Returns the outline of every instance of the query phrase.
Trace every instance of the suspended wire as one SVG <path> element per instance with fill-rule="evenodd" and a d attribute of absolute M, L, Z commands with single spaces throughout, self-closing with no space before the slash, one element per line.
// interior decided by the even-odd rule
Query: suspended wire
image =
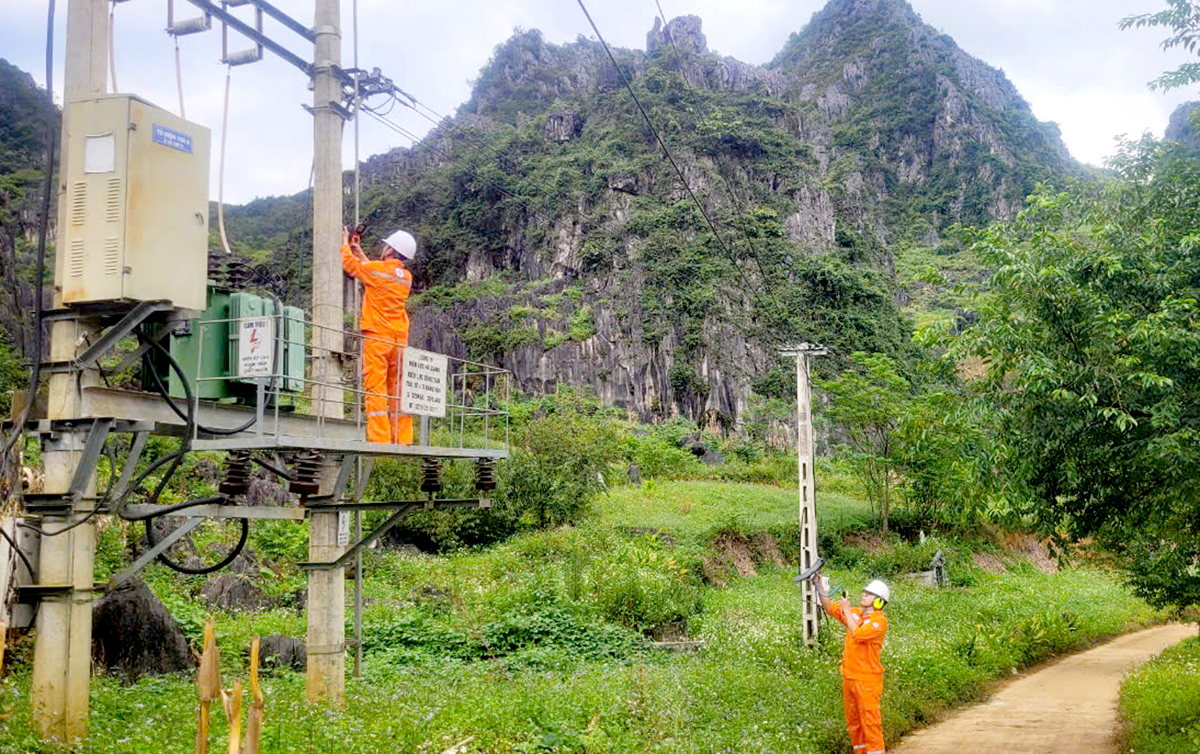
<path fill-rule="evenodd" d="M 181 54 L 177 35 L 173 36 L 175 47 L 175 57 L 178 97 L 179 103 L 180 117 L 186 120 L 186 116 L 182 83 L 182 75 Z"/>
<path fill-rule="evenodd" d="M 534 208 L 527 197 L 514 193 L 479 174 L 476 168 L 460 162 L 439 147 L 425 141 L 420 137 L 389 119 L 382 116 L 370 108 L 364 106 L 363 110 L 385 126 L 412 141 L 414 149 L 419 148 L 428 149 L 435 152 L 454 165 L 468 170 L 473 176 L 498 192 L 521 203 L 528 212 L 554 227 L 557 221 Z"/>
<path fill-rule="evenodd" d="M 43 346 L 44 315 L 43 290 L 46 245 L 49 228 L 50 199 L 54 185 L 55 149 L 58 132 L 57 113 L 53 93 L 53 69 L 55 0 L 48 0 L 45 52 L 46 92 L 48 102 L 46 120 L 47 137 L 46 158 L 41 211 L 38 230 L 36 273 L 33 286 L 34 304 L 34 341 L 30 382 L 27 392 L 28 397 L 20 414 L 13 423 L 13 427 L 0 452 L 0 461 L 7 461 L 9 454 L 19 438 L 24 437 L 25 423 L 36 400 L 40 377 Z"/>
<path fill-rule="evenodd" d="M 663 30 L 671 46 L 681 80 L 689 93 L 694 93 L 692 88 L 685 72 L 680 55 L 673 36 L 669 30 L 666 16 L 659 0 L 654 0 L 663 24 Z M 745 228 L 739 225 L 734 225 L 740 232 L 753 253 L 756 265 L 765 285 L 766 277 L 757 249 Z M 725 183 L 724 187 L 731 204 L 735 209 L 740 211 L 739 203 L 731 187 Z"/>
<path fill-rule="evenodd" d="M 115 25 L 115 9 L 117 5 L 117 0 L 112 0 L 109 19 L 108 33 L 109 70 L 111 75 L 112 91 L 115 95 L 119 90 L 117 80 L 115 61 L 114 27 Z"/>
<path fill-rule="evenodd" d="M 612 61 L 612 67 L 617 68 L 617 73 L 620 73 L 620 80 L 625 83 L 625 89 L 629 91 L 629 95 L 633 98 L 638 110 L 650 131 L 658 142 L 662 149 L 662 154 L 666 155 L 669 162 L 683 184 L 684 189 L 688 190 L 688 195 L 708 224 L 708 228 L 713 232 L 713 236 L 730 261 L 734 262 L 733 267 L 737 269 L 737 264 L 733 258 L 733 254 L 713 222 L 713 218 L 708 216 L 708 212 L 700 202 L 695 193 L 688 184 L 688 179 L 684 178 L 683 171 L 679 169 L 679 165 L 671 154 L 671 151 L 660 135 L 658 130 L 650 120 L 650 116 L 646 114 L 646 108 L 642 107 L 642 101 L 638 99 L 634 87 L 629 82 L 629 77 L 625 75 L 624 69 L 617 64 L 617 59 L 612 55 L 612 50 L 608 48 L 608 43 L 604 41 L 604 35 L 600 34 L 600 30 L 592 18 L 592 13 L 588 13 L 588 7 L 583 4 L 583 0 L 576 0 L 584 14 L 588 19 L 588 23 L 592 24 L 592 28 L 608 56 L 608 60 Z"/>
<path fill-rule="evenodd" d="M 227 66 L 227 73 L 225 85 L 224 108 L 222 122 L 222 132 L 219 165 L 218 190 L 218 226 L 222 245 L 226 254 L 233 255 L 227 237 L 224 219 L 223 186 L 224 182 L 226 149 L 228 129 L 229 98 L 230 92 L 232 66 Z"/>

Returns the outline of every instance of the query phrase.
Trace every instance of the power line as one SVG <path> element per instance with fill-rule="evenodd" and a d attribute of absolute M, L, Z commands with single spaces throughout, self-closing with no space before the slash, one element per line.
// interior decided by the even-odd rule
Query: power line
<path fill-rule="evenodd" d="M 654 0 L 663 24 L 663 29 L 671 46 L 676 62 L 678 71 L 685 87 L 690 93 L 693 91 L 682 64 L 682 60 L 672 34 L 668 27 L 668 22 L 659 0 Z M 744 227 L 735 226 L 742 234 L 753 255 L 761 277 L 765 283 L 766 275 L 759 257 L 757 248 L 746 231 Z M 738 208 L 738 202 L 731 187 L 725 185 L 726 192 L 733 207 Z M 743 280 L 749 284 L 748 280 L 743 276 Z"/>
<path fill-rule="evenodd" d="M 514 193 L 494 182 L 480 175 L 476 168 L 463 164 L 438 147 L 421 139 L 420 137 L 371 109 L 364 107 L 365 111 L 383 125 L 412 141 L 414 148 L 423 148 L 431 150 L 440 155 L 452 164 L 467 169 L 473 176 L 500 193 L 521 203 L 527 211 L 552 226 L 556 225 L 556 221 L 534 208 L 527 197 Z"/>
<path fill-rule="evenodd" d="M 658 131 L 654 126 L 632 87 L 629 80 L 624 71 L 617 63 L 610 49 L 582 0 L 576 0 L 584 13 L 602 45 L 608 57 L 620 75 L 626 88 L 634 101 L 647 125 L 651 130 L 671 165 L 674 169 L 689 195 L 701 213 L 713 234 L 727 256 L 737 268 L 736 262 L 730 249 L 716 228 L 708 213 L 694 193 Z"/>

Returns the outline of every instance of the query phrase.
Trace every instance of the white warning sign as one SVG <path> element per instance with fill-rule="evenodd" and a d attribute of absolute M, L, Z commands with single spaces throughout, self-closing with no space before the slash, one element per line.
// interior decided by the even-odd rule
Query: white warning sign
<path fill-rule="evenodd" d="M 238 376 L 244 378 L 271 376 L 273 372 L 273 356 L 274 352 L 273 321 L 270 317 L 243 319 L 238 322 L 239 336 Z"/>
<path fill-rule="evenodd" d="M 337 546 L 344 547 L 348 545 L 350 541 L 351 519 L 350 513 L 346 511 L 338 511 L 338 523 Z"/>
<path fill-rule="evenodd" d="M 403 348 L 402 384 L 400 395 L 400 411 L 407 414 L 437 417 L 444 417 L 446 413 L 446 390 L 448 366 L 448 358 L 444 355 L 412 348 Z"/>

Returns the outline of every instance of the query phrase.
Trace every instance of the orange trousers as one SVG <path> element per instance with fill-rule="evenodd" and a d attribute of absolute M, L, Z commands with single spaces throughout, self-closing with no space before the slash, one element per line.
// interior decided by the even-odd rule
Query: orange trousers
<path fill-rule="evenodd" d="M 364 331 L 362 350 L 363 389 L 366 393 L 365 400 L 368 441 L 375 443 L 391 443 L 411 445 L 413 440 L 413 423 L 411 415 L 400 413 L 401 382 L 403 351 L 407 343 L 408 333 L 378 333 Z"/>
<path fill-rule="evenodd" d="M 866 679 L 855 679 L 843 677 L 843 698 L 847 727 L 853 748 L 854 754 L 883 754 L 885 750 L 880 703 L 883 687 L 882 677 Z"/>

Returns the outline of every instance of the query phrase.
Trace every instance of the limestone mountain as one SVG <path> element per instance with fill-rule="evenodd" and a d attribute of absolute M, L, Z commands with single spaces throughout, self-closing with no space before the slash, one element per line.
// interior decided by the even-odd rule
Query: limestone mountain
<path fill-rule="evenodd" d="M 514 371 L 520 388 L 536 394 L 562 384 L 585 386 L 644 420 L 681 415 L 713 427 L 740 430 L 765 418 L 772 398 L 788 399 L 794 389 L 793 369 L 775 354 L 780 345 L 804 340 L 824 342 L 833 352 L 822 368 L 834 370 L 856 349 L 911 355 L 911 320 L 900 310 L 910 294 L 895 276 L 907 253 L 953 254 L 954 245 L 941 239 L 948 225 L 1011 218 L 1036 182 L 1078 173 L 1054 125 L 1039 122 L 1004 74 L 969 55 L 928 25 L 903 0 L 832 0 L 763 67 L 711 53 L 699 18 L 688 15 L 650 29 L 645 50 L 614 50 L 619 71 L 596 40 L 551 45 L 536 31 L 521 31 L 499 46 L 473 85 L 472 97 L 417 145 L 373 157 L 364 164 L 364 201 L 376 235 L 396 226 L 413 229 L 421 239 L 411 344 L 500 364 Z M 288 280 L 294 301 L 303 304 L 308 284 L 307 235 L 299 230 L 282 240 L 270 218 L 303 214 L 304 194 L 271 206 L 262 202 L 229 213 L 232 228 L 245 227 L 273 270 Z M 687 181 L 679 180 L 622 82 L 626 77 Z"/>
<path fill-rule="evenodd" d="M 1193 124 L 1199 123 L 1197 112 L 1200 108 L 1200 102 L 1193 101 L 1179 105 L 1171 115 L 1168 126 L 1163 137 L 1168 140 L 1176 141 L 1191 149 L 1200 149 L 1200 129 Z"/>
<path fill-rule="evenodd" d="M 29 74 L 0 58 L 0 382 L 9 386 L 11 373 L 20 367 L 8 358 L 9 347 L 21 356 L 32 351 L 36 242 L 40 216 L 45 160 L 45 130 L 48 122 L 59 123 L 59 116 L 47 100 L 45 91 L 38 88 Z M 47 270 L 53 270 L 53 258 L 47 260 Z M 51 214 L 57 210 L 52 200 Z"/>

